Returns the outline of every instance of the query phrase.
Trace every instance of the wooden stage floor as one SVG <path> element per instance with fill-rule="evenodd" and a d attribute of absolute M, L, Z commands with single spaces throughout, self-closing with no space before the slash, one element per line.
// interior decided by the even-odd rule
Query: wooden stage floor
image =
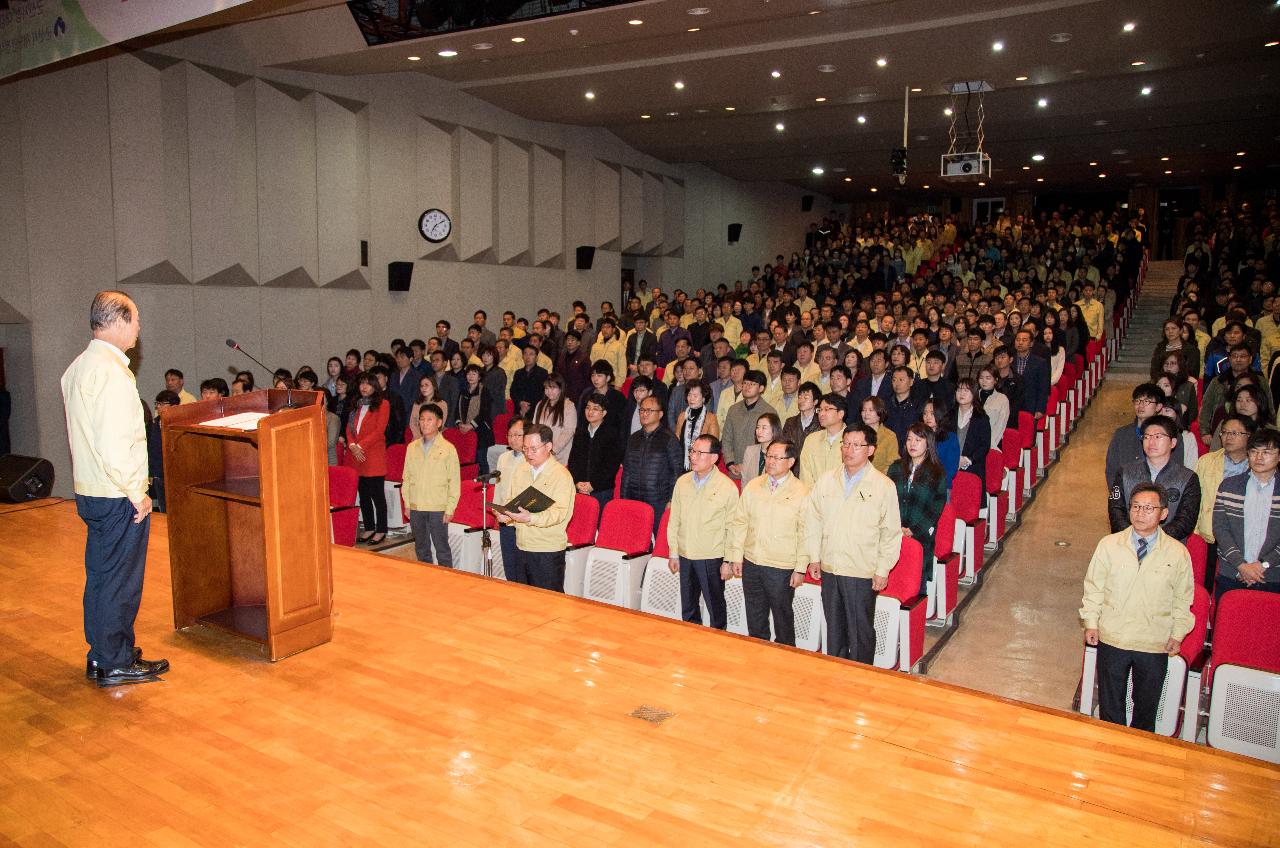
<path fill-rule="evenodd" d="M 335 641 L 273 665 L 252 645 L 206 629 L 172 631 L 164 518 L 155 520 L 138 636 L 150 656 L 166 656 L 174 665 L 165 682 L 101 690 L 84 680 L 81 611 L 83 532 L 71 502 L 0 515 L 0 840 L 26 845 L 323 845 L 1006 846 L 1270 845 L 1280 841 L 1280 770 L 1248 760 L 904 675 L 876 670 L 592 603 L 347 549 L 335 549 Z M 643 704 L 675 714 L 658 726 L 629 715 Z"/>

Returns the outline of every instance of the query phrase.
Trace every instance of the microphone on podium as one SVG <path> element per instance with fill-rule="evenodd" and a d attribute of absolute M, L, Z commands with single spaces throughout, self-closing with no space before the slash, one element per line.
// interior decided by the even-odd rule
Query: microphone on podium
<path fill-rule="evenodd" d="M 227 337 L 226 344 L 228 347 L 241 353 L 249 358 L 274 377 L 275 372 L 251 354 L 246 351 L 233 339 Z M 287 390 L 286 404 L 280 409 L 294 409 L 300 407 L 292 401 L 292 386 L 290 385 Z"/>
<path fill-rule="evenodd" d="M 499 481 L 502 473 L 496 469 L 485 474 L 480 475 L 475 478 L 473 482 L 482 483 L 495 483 Z"/>

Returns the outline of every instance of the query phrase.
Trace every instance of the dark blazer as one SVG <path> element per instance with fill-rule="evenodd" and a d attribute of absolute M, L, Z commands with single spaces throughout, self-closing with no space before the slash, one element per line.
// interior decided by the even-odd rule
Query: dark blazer
<path fill-rule="evenodd" d="M 797 456 L 795 466 L 799 467 L 803 446 L 807 436 L 822 429 L 815 409 L 813 416 L 808 427 L 802 428 L 800 413 L 796 414 L 787 419 L 784 423 L 781 436 L 783 440 L 789 440 L 795 444 Z"/>
<path fill-rule="evenodd" d="M 511 386 L 510 394 L 511 400 L 516 404 L 516 413 L 519 414 L 519 406 L 522 401 L 528 403 L 530 413 L 544 395 L 544 384 L 549 374 L 541 367 L 534 364 L 533 369 L 521 368 L 514 373 Z"/>
<path fill-rule="evenodd" d="M 385 442 L 387 446 L 405 443 L 405 432 L 408 425 L 408 409 L 399 395 L 393 392 L 389 392 L 383 397 L 389 412 L 385 432 Z"/>
<path fill-rule="evenodd" d="M 657 347 L 657 336 L 648 328 L 642 336 L 634 333 L 626 340 L 626 361 L 628 365 L 635 365 L 639 356 L 647 355 L 656 359 Z M 626 375 L 619 375 L 619 379 L 623 379 Z"/>
<path fill-rule="evenodd" d="M 1108 486 L 1121 468 L 1126 465 L 1144 458 L 1144 453 L 1136 419 L 1116 428 L 1109 443 L 1105 460 L 1105 473 Z"/>
<path fill-rule="evenodd" d="M 1048 361 L 1033 353 L 1028 355 L 1026 365 L 1022 374 L 1022 394 L 1020 410 L 1034 414 L 1044 414 L 1048 400 L 1050 385 L 1050 370 Z"/>
<path fill-rule="evenodd" d="M 568 466 L 575 483 L 588 482 L 594 491 L 612 492 L 615 484 L 616 475 L 623 458 L 623 439 L 618 428 L 608 425 L 606 417 L 606 423 L 599 427 L 594 436 L 589 435 L 589 427 L 584 424 L 575 430 Z"/>
<path fill-rule="evenodd" d="M 970 465 L 968 470 L 976 474 L 985 481 L 986 469 L 986 459 L 990 449 L 991 439 L 990 419 L 984 414 L 980 415 L 975 412 L 970 419 L 964 445 L 961 450 L 961 456 L 970 459 Z"/>
<path fill-rule="evenodd" d="M 1198 476 L 1172 457 L 1156 477 L 1156 482 L 1167 490 L 1169 499 L 1169 512 L 1161 528 L 1170 536 L 1184 543 L 1198 523 L 1201 492 Z M 1123 466 L 1112 479 L 1108 499 L 1108 510 L 1111 532 L 1118 532 L 1130 526 L 1129 513 L 1130 495 L 1138 483 L 1151 481 L 1145 456 L 1140 460 Z M 1217 528 L 1215 515 L 1215 533 Z"/>
<path fill-rule="evenodd" d="M 856 380 L 847 398 L 848 406 L 846 413 L 846 423 L 861 421 L 860 414 L 862 404 L 871 394 L 871 382 L 872 378 L 869 374 Z M 893 396 L 892 385 L 892 373 L 886 370 L 876 395 L 887 402 Z"/>
<path fill-rule="evenodd" d="M 650 433 L 641 429 L 630 435 L 626 443 L 621 484 L 621 497 L 642 501 L 655 507 L 655 515 L 670 500 L 676 480 L 684 472 L 681 440 L 665 427 L 659 427 Z"/>
<path fill-rule="evenodd" d="M 894 432 L 901 449 L 905 454 L 905 445 L 906 433 L 910 426 L 920 420 L 923 412 L 923 404 L 913 392 L 909 393 L 905 401 L 899 401 L 893 394 L 886 401 L 887 411 L 883 423 L 885 427 Z"/>
<path fill-rule="evenodd" d="M 610 386 L 605 393 L 606 401 L 606 416 L 604 424 L 622 432 L 624 415 L 628 404 L 627 398 L 617 389 Z M 584 412 L 586 399 L 597 392 L 594 387 L 589 385 L 579 397 L 577 407 L 580 418 Z"/>

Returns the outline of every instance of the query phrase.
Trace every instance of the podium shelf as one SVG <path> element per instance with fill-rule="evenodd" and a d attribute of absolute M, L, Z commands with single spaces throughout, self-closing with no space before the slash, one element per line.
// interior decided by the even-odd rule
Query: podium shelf
<path fill-rule="evenodd" d="M 268 640 L 268 617 L 265 605 L 245 605 L 232 607 L 197 618 L 198 622 L 265 644 Z"/>
<path fill-rule="evenodd" d="M 261 505 L 261 492 L 260 477 L 246 477 L 210 481 L 192 486 L 192 491 L 198 494 L 253 505 Z"/>

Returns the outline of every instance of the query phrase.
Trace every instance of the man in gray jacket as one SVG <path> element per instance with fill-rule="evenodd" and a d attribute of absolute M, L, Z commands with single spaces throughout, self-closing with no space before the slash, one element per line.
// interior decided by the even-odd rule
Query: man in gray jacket
<path fill-rule="evenodd" d="M 1249 472 L 1225 478 L 1219 486 L 1213 512 L 1213 531 L 1217 547 L 1219 568 L 1215 585 L 1215 596 L 1220 599 L 1227 591 L 1250 589 L 1280 593 L 1280 495 L 1275 484 L 1277 468 L 1280 464 L 1280 432 L 1270 428 L 1261 428 L 1251 435 L 1248 444 Z"/>
<path fill-rule="evenodd" d="M 741 480 L 741 473 L 738 466 L 748 446 L 755 443 L 755 427 L 757 419 L 765 413 L 777 414 L 775 409 L 761 397 L 768 380 L 760 370 L 748 370 L 743 379 L 741 389 L 742 399 L 733 405 L 726 414 L 724 427 L 721 437 L 724 460 L 730 477 Z"/>
<path fill-rule="evenodd" d="M 1141 427 L 1141 444 L 1144 455 L 1143 459 L 1123 465 L 1112 479 L 1109 494 L 1109 516 L 1112 533 L 1119 532 L 1130 524 L 1129 507 L 1131 495 L 1140 483 L 1157 483 L 1166 490 L 1168 502 L 1167 514 L 1161 529 L 1168 535 L 1183 543 L 1193 531 L 1199 518 L 1200 492 L 1199 480 L 1193 472 L 1181 463 L 1172 459 L 1173 446 L 1181 446 L 1178 427 L 1172 419 L 1164 416 L 1153 416 L 1144 421 Z"/>

